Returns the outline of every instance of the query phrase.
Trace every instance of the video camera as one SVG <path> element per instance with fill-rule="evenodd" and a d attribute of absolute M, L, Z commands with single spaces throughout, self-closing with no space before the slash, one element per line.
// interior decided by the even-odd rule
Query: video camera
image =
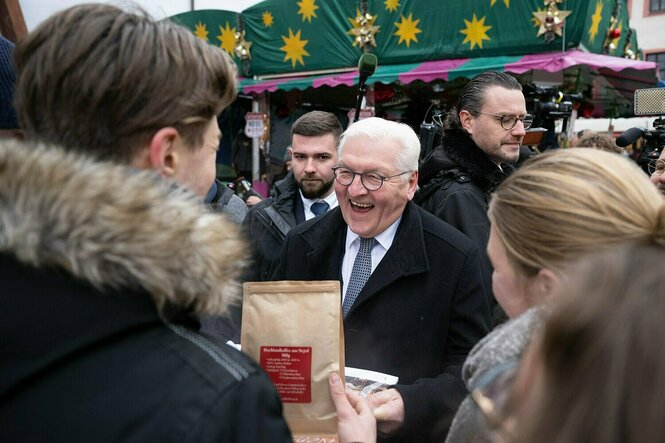
<path fill-rule="evenodd" d="M 569 118 L 572 114 L 574 102 L 580 102 L 583 98 L 582 94 L 566 94 L 556 88 L 546 88 L 531 84 L 524 85 L 524 93 L 527 103 L 527 107 L 534 116 L 544 119 L 552 119 Z"/>
<path fill-rule="evenodd" d="M 583 97 L 582 94 L 571 94 L 563 93 L 560 89 L 551 87 L 543 87 L 533 84 L 526 84 L 523 88 L 528 110 L 534 117 L 534 121 L 531 127 L 543 127 L 546 131 L 539 146 L 540 151 L 559 147 L 555 129 L 555 124 L 556 120 L 563 119 L 562 126 L 562 131 L 564 134 L 567 130 L 568 121 L 572 114 L 574 103 L 582 101 Z"/>
<path fill-rule="evenodd" d="M 636 89 L 634 96 L 634 114 L 637 116 L 659 116 L 653 123 L 654 129 L 650 130 L 645 128 L 631 128 L 622 133 L 616 140 L 617 147 L 625 147 L 636 142 L 641 138 L 644 139 L 645 143 L 637 163 L 645 170 L 650 161 L 658 158 L 662 150 L 665 146 L 665 88 L 650 88 L 648 89 Z"/>

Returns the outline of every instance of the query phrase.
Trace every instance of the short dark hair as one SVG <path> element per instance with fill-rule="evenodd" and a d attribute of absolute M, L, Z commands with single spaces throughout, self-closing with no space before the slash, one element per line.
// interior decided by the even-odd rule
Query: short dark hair
<path fill-rule="evenodd" d="M 131 13 L 107 4 L 88 4 L 71 7 L 50 17 L 16 45 L 14 57 L 18 76 L 15 97 L 15 103 L 21 124 L 30 138 L 60 144 L 69 149 L 79 150 L 100 158 L 129 163 L 160 127 L 173 126 L 179 131 L 187 145 L 196 150 L 201 145 L 208 122 L 236 98 L 235 69 L 225 52 L 197 38 L 187 29 L 167 20 L 157 22 L 143 12 Z"/>
<path fill-rule="evenodd" d="M 444 125 L 444 129 L 461 129 L 461 124 L 459 118 L 459 112 L 465 110 L 469 112 L 473 115 L 477 115 L 481 110 L 486 98 L 485 93 L 487 89 L 497 86 L 507 89 L 521 91 L 522 87 L 518 81 L 512 76 L 502 72 L 486 71 L 476 76 L 465 85 L 459 95 L 456 106 L 447 113 Z"/>
<path fill-rule="evenodd" d="M 605 134 L 593 133 L 588 134 L 584 135 L 579 139 L 574 147 L 582 147 L 593 148 L 616 153 L 621 153 L 621 149 L 616 144 L 609 136 Z"/>
<path fill-rule="evenodd" d="M 343 129 L 339 120 L 333 113 L 321 111 L 312 111 L 303 115 L 296 120 L 292 126 L 291 131 L 292 136 L 296 134 L 309 137 L 321 136 L 332 133 L 335 141 L 335 145 L 337 145 L 341 136 Z"/>

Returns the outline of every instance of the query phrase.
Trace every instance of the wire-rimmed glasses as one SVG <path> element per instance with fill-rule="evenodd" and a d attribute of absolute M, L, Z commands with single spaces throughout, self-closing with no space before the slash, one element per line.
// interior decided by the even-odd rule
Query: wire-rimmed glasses
<path fill-rule="evenodd" d="M 355 178 L 356 175 L 360 176 L 361 184 L 369 191 L 378 191 L 382 186 L 384 181 L 390 179 L 409 173 L 414 171 L 406 171 L 390 176 L 383 176 L 375 172 L 369 172 L 359 173 L 342 166 L 337 166 L 332 168 L 335 179 L 338 183 L 344 186 L 350 186 Z"/>
<path fill-rule="evenodd" d="M 525 130 L 531 127 L 532 123 L 533 125 L 534 116 L 530 114 L 526 114 L 521 117 L 511 114 L 499 114 L 483 112 L 478 111 L 478 114 L 483 114 L 493 116 L 497 118 L 501 125 L 504 130 L 512 130 L 516 125 L 518 120 L 522 122 Z"/>
<path fill-rule="evenodd" d="M 657 159 L 655 160 L 651 160 L 648 164 L 648 171 L 650 175 L 660 176 L 661 175 L 665 172 L 665 160 L 663 159 Z"/>

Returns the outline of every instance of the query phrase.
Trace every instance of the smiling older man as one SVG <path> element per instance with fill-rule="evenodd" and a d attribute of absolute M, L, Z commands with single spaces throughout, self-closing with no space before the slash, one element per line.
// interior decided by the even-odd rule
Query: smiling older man
<path fill-rule="evenodd" d="M 338 150 L 338 161 L 334 168 L 336 194 L 340 207 L 292 229 L 287 236 L 273 280 L 341 280 L 343 287 L 343 304 L 347 365 L 397 375 L 400 383 L 392 388 L 370 396 L 380 432 L 391 441 L 442 441 L 450 421 L 466 391 L 460 379 L 461 365 L 472 346 L 489 331 L 491 323 L 477 250 L 471 241 L 456 230 L 412 203 L 418 178 L 419 139 L 409 126 L 377 118 L 370 118 L 353 124 L 342 136 Z"/>

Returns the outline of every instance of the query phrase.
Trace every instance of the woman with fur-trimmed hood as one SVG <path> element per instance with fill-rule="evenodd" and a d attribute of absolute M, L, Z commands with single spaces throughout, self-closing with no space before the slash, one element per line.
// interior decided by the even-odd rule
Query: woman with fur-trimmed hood
<path fill-rule="evenodd" d="M 223 314 L 238 296 L 237 278 L 245 267 L 247 249 L 235 224 L 207 210 L 195 195 L 158 176 L 156 172 L 141 172 L 129 167 L 95 160 L 56 148 L 4 139 L 0 144 L 0 280 L 3 285 L 0 308 L 0 441 L 290 441 L 289 431 L 281 415 L 281 404 L 268 378 L 255 363 L 227 345 L 218 346 L 188 329 L 190 314 Z"/>

